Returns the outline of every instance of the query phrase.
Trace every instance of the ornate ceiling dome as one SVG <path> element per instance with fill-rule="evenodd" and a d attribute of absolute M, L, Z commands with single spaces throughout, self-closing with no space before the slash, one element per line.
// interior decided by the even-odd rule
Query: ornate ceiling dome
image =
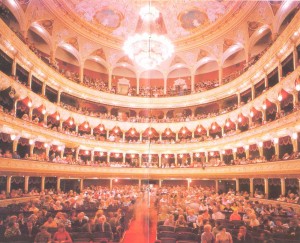
<path fill-rule="evenodd" d="M 214 0 L 206 1 L 184 0 L 175 1 L 171 0 L 159 0 L 155 1 L 152 1 L 152 5 L 156 7 L 161 14 L 164 22 L 168 31 L 168 37 L 173 40 L 189 36 L 197 32 L 201 32 L 207 29 L 212 25 L 221 20 L 229 13 L 233 13 L 230 11 L 236 11 L 241 4 L 240 1 L 230 1 Z M 148 0 L 74 0 L 63 0 L 64 5 L 76 15 L 88 23 L 92 24 L 97 28 L 103 29 L 115 36 L 119 38 L 126 38 L 129 34 L 134 32 L 139 20 L 139 12 L 141 7 L 148 4 Z"/>

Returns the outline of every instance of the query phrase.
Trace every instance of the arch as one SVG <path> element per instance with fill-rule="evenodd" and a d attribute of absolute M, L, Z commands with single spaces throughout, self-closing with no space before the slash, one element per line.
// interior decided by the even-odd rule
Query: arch
<path fill-rule="evenodd" d="M 53 45 L 52 41 L 51 36 L 47 30 L 36 21 L 37 22 L 33 22 L 30 26 L 28 30 L 28 31 L 31 30 L 36 34 L 42 38 L 49 46 L 52 51 Z"/>
<path fill-rule="evenodd" d="M 265 24 L 265 25 L 260 26 L 259 28 L 255 30 L 255 31 L 251 36 L 249 42 L 249 51 L 251 51 L 252 47 L 261 39 L 266 35 L 271 32 L 272 34 L 272 31 L 270 27 L 270 26 Z"/>
<path fill-rule="evenodd" d="M 4 1 L 5 6 L 9 9 L 12 14 L 16 19 L 19 25 L 20 30 L 23 30 L 24 32 L 25 28 L 26 30 L 25 25 L 27 21 L 25 21 L 25 14 L 22 8 L 18 2 L 19 1 Z"/>
<path fill-rule="evenodd" d="M 274 33 L 278 33 L 281 26 L 286 17 L 298 6 L 298 1 L 291 1 L 287 0 L 281 5 L 275 17 L 273 27 Z"/>
<path fill-rule="evenodd" d="M 191 87 L 191 70 L 186 65 L 178 68 L 177 67 L 172 69 L 173 70 L 169 72 L 167 76 L 167 89 L 175 93 L 180 95 L 181 93 L 184 94 L 190 93 Z"/>
<path fill-rule="evenodd" d="M 118 64 L 113 68 L 112 73 L 112 86 L 115 87 L 117 93 L 129 95 L 136 95 L 137 81 L 137 75 L 135 71 L 134 72 L 134 68 L 129 65 L 122 64 Z"/>
<path fill-rule="evenodd" d="M 236 43 L 234 44 L 227 49 L 223 54 L 222 63 L 224 64 L 227 59 L 236 53 L 237 53 L 241 50 L 244 50 L 244 46 L 240 43 Z"/>
<path fill-rule="evenodd" d="M 155 87 L 164 87 L 164 75 L 160 70 L 156 69 L 151 69 L 153 70 L 146 70 L 140 73 L 139 78 L 140 88 L 149 89 Z"/>

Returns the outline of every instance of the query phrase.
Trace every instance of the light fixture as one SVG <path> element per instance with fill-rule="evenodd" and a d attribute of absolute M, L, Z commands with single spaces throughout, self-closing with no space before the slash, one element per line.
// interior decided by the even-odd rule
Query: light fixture
<path fill-rule="evenodd" d="M 249 150 L 250 145 L 249 147 L 249 145 L 245 145 L 244 148 L 245 150 Z"/>
<path fill-rule="evenodd" d="M 180 154 L 179 157 L 182 158 L 183 158 L 183 154 Z"/>
<path fill-rule="evenodd" d="M 119 130 L 117 128 L 113 131 L 116 133 L 118 133 Z"/>
<path fill-rule="evenodd" d="M 71 127 L 74 123 L 72 119 L 69 121 L 70 126 L 71 124 Z"/>
<path fill-rule="evenodd" d="M 168 159 L 169 155 L 167 154 L 166 153 L 165 158 Z"/>
<path fill-rule="evenodd" d="M 34 144 L 34 140 L 30 139 L 29 141 L 29 145 L 33 145 Z"/>
<path fill-rule="evenodd" d="M 166 133 L 168 135 L 170 135 L 170 130 L 167 130 Z"/>
<path fill-rule="evenodd" d="M 213 124 L 212 129 L 215 130 L 216 128 L 215 124 L 214 126 Z"/>
<path fill-rule="evenodd" d="M 136 63 L 146 70 L 152 69 L 160 65 L 162 62 L 171 57 L 174 51 L 174 47 L 170 40 L 166 36 L 161 33 L 152 33 L 151 30 L 151 22 L 154 22 L 159 16 L 159 12 L 156 8 L 151 6 L 151 2 L 149 2 L 149 6 L 146 6 L 141 9 L 140 14 L 143 21 L 147 22 L 147 30 L 150 30 L 149 32 L 142 32 L 128 37 L 123 46 L 123 49 L 126 55 Z"/>
<path fill-rule="evenodd" d="M 60 116 L 58 115 L 56 115 L 56 119 L 57 121 L 60 120 Z"/>
<path fill-rule="evenodd" d="M 194 155 L 198 158 L 200 155 L 201 154 L 197 153 Z"/>
<path fill-rule="evenodd" d="M 11 134 L 10 137 L 12 141 L 16 139 L 16 135 L 15 134 Z"/>
<path fill-rule="evenodd" d="M 134 129 L 133 131 L 132 129 L 131 134 L 134 135 L 135 133 Z"/>
<path fill-rule="evenodd" d="M 265 111 L 267 107 L 265 103 L 262 105 L 262 107 Z"/>
<path fill-rule="evenodd" d="M 101 151 L 99 155 L 102 156 L 105 154 L 102 152 Z"/>
<path fill-rule="evenodd" d="M 230 125 L 229 121 L 226 122 L 226 127 L 229 127 Z"/>
<path fill-rule="evenodd" d="M 100 131 L 103 131 L 104 129 L 102 125 L 100 127 Z"/>
<path fill-rule="evenodd" d="M 296 84 L 296 90 L 299 91 L 300 91 L 300 84 Z"/>
<path fill-rule="evenodd" d="M 283 98 L 281 94 L 278 96 L 278 101 L 282 101 Z"/>
<path fill-rule="evenodd" d="M 154 20 L 158 19 L 159 15 L 159 11 L 154 7 L 152 7 L 150 1 L 148 6 L 145 6 L 141 8 L 139 13 L 141 17 L 144 21 L 156 21 Z"/>
<path fill-rule="evenodd" d="M 263 142 L 259 142 L 258 145 L 259 147 L 263 147 Z"/>
<path fill-rule="evenodd" d="M 199 133 L 203 130 L 199 127 L 197 130 Z"/>
<path fill-rule="evenodd" d="M 279 140 L 278 138 L 274 138 L 273 142 L 274 140 L 274 144 L 278 144 Z"/>
<path fill-rule="evenodd" d="M 186 132 L 185 128 L 184 130 L 183 128 L 182 133 L 185 134 Z"/>
<path fill-rule="evenodd" d="M 298 134 L 296 132 L 292 134 L 292 138 L 295 139 L 299 138 L 298 137 Z"/>
<path fill-rule="evenodd" d="M 84 127 L 86 129 L 89 127 L 88 122 L 85 122 Z"/>
<path fill-rule="evenodd" d="M 46 108 L 42 109 L 42 114 L 45 115 L 46 113 L 46 109 L 44 109 Z"/>
<path fill-rule="evenodd" d="M 33 107 L 32 106 L 32 102 L 30 100 L 27 105 L 28 105 L 29 108 Z"/>
<path fill-rule="evenodd" d="M 148 133 L 150 136 L 152 134 L 152 130 L 149 130 Z"/>
<path fill-rule="evenodd" d="M 251 111 L 250 114 L 251 117 L 255 116 L 254 115 L 253 111 Z"/>
<path fill-rule="evenodd" d="M 241 121 L 242 123 L 242 118 L 240 116 L 238 119 L 239 124 Z"/>
<path fill-rule="evenodd" d="M 214 152 L 212 152 L 214 151 L 210 152 L 210 156 L 214 156 Z"/>

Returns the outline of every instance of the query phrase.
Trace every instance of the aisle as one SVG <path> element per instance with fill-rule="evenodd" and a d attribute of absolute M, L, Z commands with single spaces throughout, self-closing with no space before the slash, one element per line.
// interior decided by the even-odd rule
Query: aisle
<path fill-rule="evenodd" d="M 147 203 L 142 201 L 138 202 L 135 208 L 135 219 L 133 219 L 128 230 L 127 231 L 125 235 L 123 243 L 154 243 L 156 239 L 156 231 L 157 217 L 157 213 L 154 207 L 152 206 L 148 207 Z"/>

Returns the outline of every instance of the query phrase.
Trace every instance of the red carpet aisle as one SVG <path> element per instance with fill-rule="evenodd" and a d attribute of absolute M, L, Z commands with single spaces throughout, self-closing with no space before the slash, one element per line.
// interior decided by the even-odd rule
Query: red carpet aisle
<path fill-rule="evenodd" d="M 126 232 L 125 237 L 123 243 L 154 243 L 156 239 L 156 231 L 157 217 L 157 213 L 152 203 L 150 207 L 149 208 L 146 202 L 139 201 L 141 202 L 137 202 L 137 204 L 135 210 L 135 219 L 133 219 L 130 226 L 128 231 Z"/>

